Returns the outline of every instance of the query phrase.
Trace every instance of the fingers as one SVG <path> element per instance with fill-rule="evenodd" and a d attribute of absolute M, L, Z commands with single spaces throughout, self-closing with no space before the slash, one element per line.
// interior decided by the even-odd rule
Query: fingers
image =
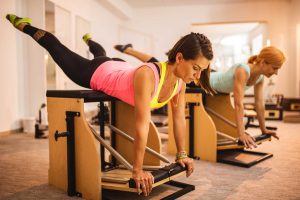
<path fill-rule="evenodd" d="M 187 172 L 186 170 L 186 176 L 188 177 L 193 173 L 194 169 L 194 164 L 193 159 L 189 158 L 186 158 L 178 160 L 178 163 L 183 163 L 186 167 Z"/>
<path fill-rule="evenodd" d="M 277 134 L 275 133 L 277 132 L 272 132 L 268 134 L 272 134 L 270 135 L 278 140 L 279 140 L 279 138 Z"/>
<path fill-rule="evenodd" d="M 185 162 L 184 164 L 183 159 L 179 159 L 178 161 L 177 159 L 177 163 L 179 163 L 184 169 L 186 167 Z"/>
<path fill-rule="evenodd" d="M 147 172 L 144 172 L 142 176 L 141 175 L 140 179 L 135 179 L 136 183 L 138 194 L 143 193 L 144 196 L 148 196 L 152 190 L 152 186 L 154 182 L 154 178 L 151 173 Z"/>
<path fill-rule="evenodd" d="M 252 147 L 255 147 L 256 149 L 257 145 L 255 142 L 255 139 L 252 137 L 248 135 L 247 134 L 246 138 L 243 138 L 245 139 L 241 141 L 244 143 L 244 144 L 246 148 L 252 149 Z"/>
<path fill-rule="evenodd" d="M 277 134 L 275 132 L 272 136 L 278 140 L 279 140 L 279 138 Z"/>

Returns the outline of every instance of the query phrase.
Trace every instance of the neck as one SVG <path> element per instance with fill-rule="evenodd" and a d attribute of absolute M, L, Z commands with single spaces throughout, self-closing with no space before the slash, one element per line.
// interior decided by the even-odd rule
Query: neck
<path fill-rule="evenodd" d="M 257 64 L 250 64 L 250 75 L 251 77 L 255 77 L 261 75 L 262 74 L 261 71 L 261 67 Z"/>
<path fill-rule="evenodd" d="M 168 79 L 172 80 L 175 79 L 177 80 L 179 78 L 176 71 L 176 67 L 175 64 L 171 64 L 167 63 L 166 72 L 166 77 L 167 75 Z"/>

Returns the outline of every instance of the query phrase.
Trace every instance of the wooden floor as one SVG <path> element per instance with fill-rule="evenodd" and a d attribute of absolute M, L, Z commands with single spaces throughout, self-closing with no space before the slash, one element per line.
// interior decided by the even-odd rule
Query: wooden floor
<path fill-rule="evenodd" d="M 300 198 L 300 124 L 289 124 L 281 122 L 268 122 L 268 125 L 274 125 L 278 126 L 278 132 L 281 140 L 277 141 L 268 142 L 260 146 L 254 150 L 273 153 L 275 155 L 270 159 L 266 160 L 250 168 L 244 168 L 218 163 L 213 163 L 202 161 L 195 161 L 195 173 L 189 178 L 182 177 L 177 180 L 196 185 L 196 190 L 179 199 L 195 200 L 202 199 L 224 200 L 261 199 L 296 200 Z M 0 200 L 14 199 L 76 199 L 67 196 L 64 192 L 53 187 L 47 184 L 48 156 L 48 140 L 37 140 L 33 139 L 33 135 L 23 134 L 22 133 L 0 137 Z M 114 199 L 159 199 L 177 189 L 168 186 L 164 186 L 155 189 L 148 198 L 131 193 L 105 191 L 104 194 L 109 195 Z M 259 131 L 256 129 L 251 129 L 252 134 Z M 175 158 L 165 154 L 172 160 Z M 166 148 L 166 143 L 164 143 L 164 153 Z"/>

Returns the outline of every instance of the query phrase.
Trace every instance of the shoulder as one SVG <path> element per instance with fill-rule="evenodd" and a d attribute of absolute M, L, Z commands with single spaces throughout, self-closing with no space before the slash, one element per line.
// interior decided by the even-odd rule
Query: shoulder
<path fill-rule="evenodd" d="M 250 73 L 250 66 L 248 64 L 242 63 L 238 63 L 240 64 L 236 64 L 235 67 L 235 71 L 240 70 L 241 71 L 245 71 L 249 77 Z"/>
<path fill-rule="evenodd" d="M 137 69 L 135 73 L 135 77 L 142 77 L 148 79 L 154 78 L 154 76 L 153 69 L 147 65 L 143 65 L 141 66 Z"/>
<path fill-rule="evenodd" d="M 155 76 L 152 69 L 149 66 L 145 65 L 141 65 L 136 71 L 134 75 L 134 84 L 135 86 L 139 85 L 141 87 L 147 87 L 147 85 L 154 85 L 155 83 Z"/>
<path fill-rule="evenodd" d="M 235 65 L 234 68 L 235 68 L 234 73 L 237 74 L 241 75 L 242 74 L 248 76 L 250 75 L 250 66 L 247 64 L 241 63 L 239 63 Z"/>
<path fill-rule="evenodd" d="M 237 67 L 234 73 L 234 79 L 240 82 L 247 82 L 249 75 L 245 69 L 240 67 Z"/>

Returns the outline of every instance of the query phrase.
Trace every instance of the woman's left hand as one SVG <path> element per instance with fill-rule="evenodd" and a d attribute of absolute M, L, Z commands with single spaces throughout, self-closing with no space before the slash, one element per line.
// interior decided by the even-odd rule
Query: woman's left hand
<path fill-rule="evenodd" d="M 177 159 L 176 162 L 179 163 L 182 167 L 186 167 L 187 171 L 186 176 L 188 177 L 193 173 L 194 169 L 194 163 L 192 158 L 186 157 L 187 158 Z"/>
<path fill-rule="evenodd" d="M 276 132 L 275 132 L 267 129 L 263 131 L 262 130 L 263 134 L 267 134 L 270 135 L 278 140 L 279 140 L 279 138 Z"/>

